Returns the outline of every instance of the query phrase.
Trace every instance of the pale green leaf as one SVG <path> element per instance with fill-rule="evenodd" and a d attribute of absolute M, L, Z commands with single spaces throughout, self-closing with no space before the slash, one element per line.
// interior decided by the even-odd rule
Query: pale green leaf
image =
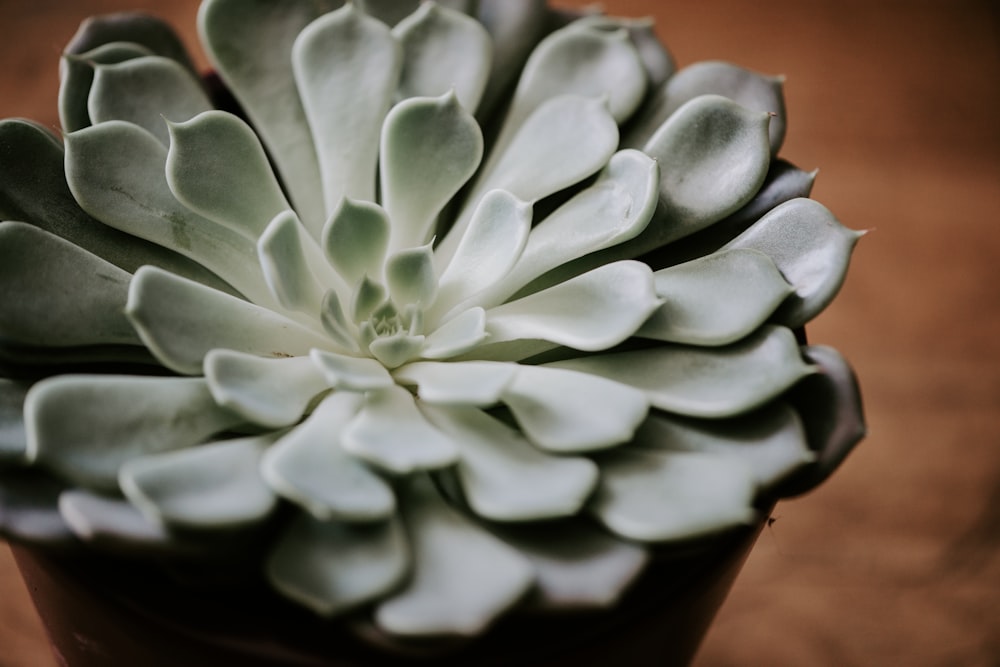
<path fill-rule="evenodd" d="M 362 392 L 391 387 L 394 383 L 390 374 L 382 365 L 375 360 L 367 357 L 353 357 L 320 350 L 313 350 L 311 354 L 312 360 L 325 377 L 330 386 L 340 390 Z"/>
<path fill-rule="evenodd" d="M 107 65 L 154 54 L 149 49 L 133 42 L 113 42 L 96 47 L 88 52 L 77 55 L 65 53 L 60 63 L 60 85 L 58 97 L 58 105 L 60 124 L 65 134 L 91 125 L 91 119 L 87 108 L 90 92 L 94 79 L 94 66 L 100 64 Z"/>
<path fill-rule="evenodd" d="M 147 454 L 190 447 L 243 421 L 238 415 L 216 404 L 204 380 L 200 378 L 175 378 L 91 375 L 63 375 L 44 380 L 31 387 L 24 404 L 29 458 L 37 461 L 69 480 L 84 486 L 100 489 L 116 489 L 118 470 L 127 460 Z"/>
<path fill-rule="evenodd" d="M 421 475 L 407 484 L 401 502 L 405 526 L 410 534 L 413 553 L 413 572 L 403 587 L 375 606 L 375 621 L 380 628 L 394 635 L 413 637 L 425 635 L 453 635 L 472 636 L 480 633 L 524 595 L 533 583 L 533 571 L 528 561 L 511 548 L 479 527 L 444 501 L 427 478 Z"/>
<path fill-rule="evenodd" d="M 204 362 L 205 377 L 216 402 L 238 414 L 249 422 L 267 427 L 276 428 L 292 425 L 298 421 L 318 394 L 329 388 L 329 384 L 310 357 L 266 358 L 227 349 L 212 349 L 206 356 Z"/>
<path fill-rule="evenodd" d="M 424 347 L 420 352 L 421 357 L 427 359 L 448 359 L 472 351 L 489 337 L 486 331 L 486 314 L 482 308 L 475 307 L 464 311 L 449 319 L 426 336 Z"/>
<path fill-rule="evenodd" d="M 275 298 L 284 308 L 301 312 L 313 318 L 319 313 L 324 311 L 324 299 L 329 288 L 345 295 L 349 293 L 347 287 L 326 261 L 320 248 L 293 211 L 289 210 L 278 214 L 268 225 L 257 242 L 257 254 L 266 280 Z"/>
<path fill-rule="evenodd" d="M 430 244 L 398 251 L 390 256 L 386 262 L 385 273 L 390 299 L 401 308 L 405 305 L 427 306 L 435 299 L 438 281 L 434 265 L 432 248 Z"/>
<path fill-rule="evenodd" d="M 556 456 L 544 453 L 529 443 L 521 433 L 474 407 L 457 406 L 447 407 L 438 406 L 424 410 L 433 423 L 449 433 L 459 443 L 460 453 L 457 470 L 465 498 L 475 513 L 491 521 L 528 521 L 570 516 L 577 513 L 597 483 L 598 471 L 596 465 L 588 459 L 580 457 Z"/>
<path fill-rule="evenodd" d="M 171 191 L 180 202 L 197 213 L 253 240 L 257 240 L 270 221 L 290 207 L 271 168 L 266 154 L 252 128 L 233 114 L 213 110 L 201 114 L 186 122 L 169 124 L 170 146 L 166 164 L 166 177 Z"/>
<path fill-rule="evenodd" d="M 26 394 L 30 385 L 25 382 L 0 377 L 0 468 L 6 463 L 21 463 L 26 462 L 27 448 L 23 409 Z"/>
<path fill-rule="evenodd" d="M 346 450 L 371 464 L 395 474 L 407 474 L 418 470 L 440 468 L 453 464 L 458 458 L 457 446 L 453 439 L 432 425 L 419 410 L 414 398 L 406 389 L 395 385 L 388 388 L 367 392 L 362 409 L 342 433 L 342 443 Z"/>
<path fill-rule="evenodd" d="M 475 171 L 483 154 L 483 139 L 481 130 L 473 117 L 460 105 L 454 91 L 437 97 L 411 98 L 397 104 L 387 115 L 382 130 L 380 156 L 380 197 L 392 224 L 390 248 L 396 251 L 428 243 L 431 239 L 437 216 Z"/>
<path fill-rule="evenodd" d="M 612 532 L 627 539 L 643 542 L 679 541 L 710 535 L 752 523 L 757 516 L 752 504 L 756 490 L 752 473 L 743 462 L 708 454 L 678 453 L 667 455 L 632 449 L 622 449 L 611 453 L 599 461 L 601 480 L 598 490 L 589 507 L 590 512 Z"/>
<path fill-rule="evenodd" d="M 59 495 L 67 488 L 66 483 L 58 480 L 38 468 L 17 466 L 0 466 L 0 537 L 10 541 L 27 542 L 40 547 L 57 546 L 75 546 L 76 538 L 70 527 L 60 514 L 58 506 Z"/>
<path fill-rule="evenodd" d="M 130 551 L 153 551 L 170 550 L 172 538 L 170 531 L 161 523 L 150 519 L 128 501 L 115 497 L 101 495 L 82 489 L 71 489 L 62 493 L 59 498 L 59 510 L 63 519 L 77 537 L 89 545 L 106 549 L 111 548 Z"/>
<path fill-rule="evenodd" d="M 128 499 L 149 517 L 171 526 L 188 529 L 233 529 L 262 521 L 276 508 L 277 498 L 261 477 L 259 470 L 261 456 L 278 434 L 271 434 L 215 442 L 178 451 L 136 457 L 126 462 L 119 471 L 120 487 Z"/>
<path fill-rule="evenodd" d="M 706 348 L 682 345 L 664 344 L 653 348 L 579 358 L 552 363 L 549 367 L 569 369 L 612 379 L 644 391 L 654 407 L 688 416 L 718 418 L 738 415 L 765 404 L 815 370 L 802 360 L 793 332 L 783 327 L 765 325 L 748 337 L 726 347 Z"/>
<path fill-rule="evenodd" d="M 326 211 L 333 211 L 343 197 L 374 201 L 375 175 L 381 126 L 396 89 L 401 61 L 401 48 L 384 24 L 364 14 L 352 4 L 316 19 L 298 34 L 292 52 L 294 74 L 317 151 Z"/>
<path fill-rule="evenodd" d="M 853 248 L 862 234 L 844 227 L 829 210 L 814 200 L 801 198 L 791 200 L 775 208 L 725 247 L 755 249 L 769 256 L 795 291 L 778 312 L 776 318 L 789 327 L 800 327 L 818 314 L 833 300 L 844 281 Z"/>
<path fill-rule="evenodd" d="M 654 291 L 652 271 L 640 262 L 626 260 L 601 267 L 544 290 L 487 310 L 487 328 L 492 343 L 521 339 L 540 339 L 581 350 L 595 351 L 606 349 L 622 342 L 633 334 L 661 303 Z"/>
<path fill-rule="evenodd" d="M 366 275 L 381 279 L 381 273 L 389 242 L 390 222 L 386 213 L 378 204 L 343 198 L 323 229 L 321 243 L 328 261 L 349 285 L 357 285 Z"/>
<path fill-rule="evenodd" d="M 326 216 L 319 167 L 312 137 L 296 85 L 291 56 L 294 40 L 301 30 L 325 11 L 343 4 L 334 0 L 283 0 L 279 5 L 267 0 L 208 0 L 201 4 L 198 17 L 199 33 L 208 57 L 255 127 L 272 158 L 297 212 L 316 238 Z"/>
<path fill-rule="evenodd" d="M 541 448 L 556 453 L 580 452 L 608 448 L 628 441 L 647 415 L 649 403 L 643 392 L 621 383 L 593 375 L 550 367 L 521 365 L 513 381 L 503 391 L 502 399 L 530 441 Z"/>
<path fill-rule="evenodd" d="M 422 2 L 416 10 L 397 24 L 392 31 L 403 48 L 403 63 L 397 95 L 399 99 L 423 96 L 439 96 L 453 89 L 462 107 L 474 113 L 487 83 L 492 57 L 492 39 L 479 22 L 459 12 L 432 2 Z"/>
<path fill-rule="evenodd" d="M 262 474 L 276 492 L 301 506 L 318 520 L 370 521 L 390 518 L 395 509 L 395 498 L 389 484 L 362 462 L 345 451 L 341 444 L 341 434 L 362 404 L 362 395 L 349 392 L 337 392 L 325 398 L 303 422 L 281 438 L 264 456 L 261 467 Z"/>
<path fill-rule="evenodd" d="M 768 256 L 753 250 L 731 249 L 720 252 L 655 272 L 656 293 L 665 301 L 637 332 L 636 336 L 663 341 L 710 346 L 730 344 L 751 333 L 766 321 L 792 290 Z"/>
<path fill-rule="evenodd" d="M 306 355 L 314 347 L 327 347 L 331 343 L 322 333 L 305 327 L 275 312 L 152 267 L 142 267 L 133 278 L 125 313 L 145 344 L 164 365 L 180 373 L 201 374 L 204 356 L 215 347 L 266 357 L 289 357 Z"/>
<path fill-rule="evenodd" d="M 331 616 L 348 611 L 381 596 L 398 585 L 407 572 L 410 559 L 406 536 L 398 519 L 376 523 L 347 523 L 317 520 L 307 515 L 301 514 L 294 518 L 267 558 L 266 572 L 271 585 L 285 596 L 323 616 Z"/>
<path fill-rule="evenodd" d="M 504 363 L 471 361 L 467 362 L 414 362 L 393 370 L 393 377 L 400 383 L 417 385 L 417 394 L 421 401 L 434 404 L 488 407 L 498 403 L 505 388 L 510 384 L 517 370 L 517 365 Z"/>
<path fill-rule="evenodd" d="M 114 120 L 131 122 L 147 130 L 166 146 L 168 142 L 167 122 L 182 122 L 213 108 L 200 83 L 189 70 L 175 61 L 159 56 L 145 56 L 114 64 L 97 65 L 87 103 L 88 114 L 94 124 Z"/>
<path fill-rule="evenodd" d="M 64 49 L 64 53 L 79 55 L 110 43 L 127 41 L 135 43 L 157 55 L 171 59 L 183 65 L 193 73 L 196 71 L 182 41 L 171 25 L 164 20 L 143 12 L 134 11 L 130 12 L 117 12 L 91 16 L 82 21 L 77 31 Z"/>

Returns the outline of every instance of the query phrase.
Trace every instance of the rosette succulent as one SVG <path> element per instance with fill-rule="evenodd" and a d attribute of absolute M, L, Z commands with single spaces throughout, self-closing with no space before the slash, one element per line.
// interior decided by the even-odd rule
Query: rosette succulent
<path fill-rule="evenodd" d="M 556 12 L 535 1 L 343 3 L 306 0 L 205 0 L 199 15 L 200 34 L 215 74 L 199 77 L 172 30 L 154 18 L 127 13 L 86 22 L 63 55 L 59 102 L 62 136 L 22 119 L 0 122 L 0 354 L 3 360 L 0 519 L 9 538 L 222 560 L 249 543 L 261 547 L 261 571 L 278 592 L 325 616 L 360 611 L 388 636 L 474 635 L 525 599 L 547 608 L 611 606 L 648 562 L 654 547 L 716 534 L 757 519 L 758 502 L 821 480 L 862 434 L 851 370 L 833 349 L 802 345 L 801 330 L 838 292 L 857 236 L 807 195 L 814 177 L 775 157 L 785 132 L 781 80 L 716 61 L 676 69 L 647 22 Z"/>

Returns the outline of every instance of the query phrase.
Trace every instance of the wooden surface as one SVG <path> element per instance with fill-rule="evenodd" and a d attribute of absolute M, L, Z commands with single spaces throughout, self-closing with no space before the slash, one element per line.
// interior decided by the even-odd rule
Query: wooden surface
<path fill-rule="evenodd" d="M 790 129 L 782 155 L 805 168 L 821 167 L 814 195 L 851 228 L 874 230 L 860 242 L 848 282 L 836 303 L 810 326 L 811 341 L 834 345 L 850 358 L 862 380 L 871 433 L 834 478 L 811 496 L 780 503 L 700 653 L 695 666 L 986 666 L 1000 664 L 1000 119 L 1000 20 L 989 0 L 706 0 L 696 3 L 608 0 L 605 4 L 614 14 L 655 14 L 660 33 L 682 65 L 705 59 L 726 59 L 766 73 L 785 74 Z M 28 116 L 55 127 L 56 62 L 61 48 L 83 15 L 123 7 L 145 7 L 172 19 L 193 46 L 194 1 L 92 0 L 19 2 L 0 0 L 1 49 L 0 117 Z M 0 667 L 47 667 L 53 663 L 6 549 L 0 548 Z"/>

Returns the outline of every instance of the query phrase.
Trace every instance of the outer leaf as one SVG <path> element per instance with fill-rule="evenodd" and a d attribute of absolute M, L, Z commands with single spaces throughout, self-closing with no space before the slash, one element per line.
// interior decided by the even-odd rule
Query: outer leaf
<path fill-rule="evenodd" d="M 91 125 L 91 119 L 87 109 L 88 99 L 94 78 L 94 64 L 114 64 L 137 58 L 154 55 L 149 49 L 133 42 L 113 42 L 99 46 L 81 55 L 64 54 L 60 64 L 60 84 L 58 100 L 58 107 L 61 127 L 65 134 Z"/>
<path fill-rule="evenodd" d="M 660 202 L 657 214 L 664 222 L 647 227 L 647 232 L 654 235 L 658 241 L 651 247 L 657 247 L 692 233 L 731 214 L 749 201 L 760 188 L 767 174 L 770 156 L 768 140 L 768 114 L 749 110 L 721 96 L 705 95 L 690 101 L 675 112 L 644 146 L 643 151 L 659 160 L 661 165 Z"/>
<path fill-rule="evenodd" d="M 650 415 L 637 432 L 634 442 L 637 446 L 670 455 L 674 452 L 698 452 L 734 458 L 746 464 L 751 469 L 757 488 L 770 488 L 796 470 L 815 459 L 815 455 L 807 447 L 802 422 L 795 411 L 783 403 L 777 403 L 745 416 L 726 420 L 694 420 L 659 414 Z"/>
<path fill-rule="evenodd" d="M 204 379 L 115 376 L 65 375 L 44 380 L 31 388 L 24 403 L 29 458 L 40 462 L 70 481 L 97 489 L 116 489 L 118 470 L 126 461 L 141 455 L 189 447 L 202 442 L 211 435 L 236 425 L 242 420 L 231 411 L 216 405 Z"/>
<path fill-rule="evenodd" d="M 327 389 L 329 385 L 310 357 L 277 358 L 265 358 L 224 349 L 213 349 L 205 357 L 204 372 L 213 396 L 217 403 L 232 410 L 248 421 L 262 426 L 276 428 L 292 425 L 300 419 L 316 395 Z"/>
<path fill-rule="evenodd" d="M 274 312 L 152 267 L 142 267 L 132 281 L 125 313 L 144 342 L 163 364 L 180 373 L 200 374 L 205 354 L 215 348 L 224 348 L 265 357 L 302 356 L 315 347 L 325 347 L 330 344 L 323 335 L 296 323 Z"/>
<path fill-rule="evenodd" d="M 462 107 L 474 113 L 487 84 L 492 54 L 492 39 L 479 22 L 459 12 L 434 3 L 425 2 L 395 26 L 393 32 L 403 48 L 403 63 L 397 95 L 399 99 L 423 96 L 439 96 L 453 89 Z"/>
<path fill-rule="evenodd" d="M 388 519 L 395 510 L 395 498 L 389 484 L 358 459 L 345 451 L 341 444 L 341 434 L 361 406 L 363 396 L 347 392 L 337 392 L 324 399 L 306 420 L 286 435 L 266 453 L 262 463 L 262 474 L 276 492 L 301 506 L 318 520 L 368 521 Z"/>
<path fill-rule="evenodd" d="M 483 152 L 483 135 L 474 118 L 460 105 L 454 91 L 435 98 L 411 98 L 397 104 L 388 114 L 383 125 L 380 160 L 381 199 L 392 223 L 391 250 L 399 250 L 428 243 L 438 214 L 472 175 L 479 165 Z"/>
<path fill-rule="evenodd" d="M 321 615 L 330 616 L 347 611 L 381 596 L 396 586 L 406 574 L 410 558 L 405 535 L 399 522 L 395 519 L 384 523 L 363 524 L 319 521 L 306 515 L 299 515 L 293 521 L 268 558 L 266 568 L 269 581 L 281 593 Z"/>
<path fill-rule="evenodd" d="M 540 106 L 521 126 L 507 147 L 490 164 L 482 169 L 463 213 L 437 249 L 441 266 L 451 258 L 465 232 L 475 208 L 483 194 L 494 189 L 506 190 L 521 200 L 533 202 L 566 188 L 597 172 L 606 164 L 617 147 L 618 130 L 614 120 L 601 100 L 572 95 L 564 95 L 552 99 Z"/>
<path fill-rule="evenodd" d="M 258 303 L 274 303 L 257 264 L 245 259 L 254 256 L 254 246 L 251 240 L 195 214 L 177 201 L 169 189 L 165 175 L 167 151 L 151 134 L 132 124 L 114 121 L 77 131 L 66 137 L 66 176 L 73 195 L 83 209 L 105 224 L 183 254 L 224 278 L 246 296 Z"/>
<path fill-rule="evenodd" d="M 701 95 L 721 95 L 749 109 L 773 114 L 769 126 L 769 138 L 772 154 L 777 154 L 782 144 L 786 130 L 785 105 L 783 91 L 784 77 L 765 76 L 736 65 L 719 61 L 704 61 L 691 64 L 678 72 L 657 91 L 655 97 L 647 106 L 648 112 L 632 126 L 626 137 L 625 144 L 638 147 L 647 141 L 668 118 L 687 102 Z"/>
<path fill-rule="evenodd" d="M 665 301 L 637 332 L 637 336 L 664 341 L 710 346 L 730 344 L 751 333 L 764 323 L 792 290 L 768 256 L 755 251 L 733 249 L 717 253 L 656 272 L 656 293 Z"/>
<path fill-rule="evenodd" d="M 23 413 L 23 407 L 25 398 L 29 385 L 5 378 L 0 378 L 0 468 L 7 462 L 26 462 L 27 447 Z"/>
<path fill-rule="evenodd" d="M 650 554 L 643 546 L 615 538 L 589 521 L 579 520 L 565 520 L 535 525 L 524 523 L 490 526 L 490 530 L 529 559 L 537 577 L 535 596 L 530 600 L 538 609 L 569 612 L 598 608 L 609 609 L 615 605 L 650 560 Z"/>
<path fill-rule="evenodd" d="M 715 418 L 735 416 L 765 404 L 814 370 L 802 361 L 794 335 L 786 328 L 766 325 L 752 335 L 734 344 L 720 348 L 701 348 L 678 345 L 663 345 L 648 349 L 587 357 L 553 363 L 546 367 L 569 369 L 605 377 L 643 390 L 654 407 L 684 415 Z"/>
<path fill-rule="evenodd" d="M 158 56 L 148 56 L 127 60 L 118 64 L 100 65 L 96 67 L 87 107 L 92 123 L 120 120 L 136 124 L 150 132 L 166 145 L 169 139 L 166 121 L 177 122 L 186 121 L 200 113 L 211 109 L 212 105 L 197 79 L 182 65 L 173 60 Z"/>
<path fill-rule="evenodd" d="M 253 240 L 257 240 L 270 221 L 290 207 L 272 171 L 263 147 L 250 127 L 234 115 L 220 111 L 208 111 L 184 123 L 172 123 L 169 128 L 170 147 L 166 163 L 166 177 L 172 193 L 183 204 L 197 213 Z"/>
<path fill-rule="evenodd" d="M 589 509 L 610 531 L 625 538 L 643 542 L 680 541 L 712 534 L 731 528 L 751 523 L 757 516 L 752 507 L 755 489 L 752 475 L 743 462 L 706 454 L 680 453 L 667 456 L 629 449 L 617 451 L 600 461 L 601 483 Z"/>
<path fill-rule="evenodd" d="M 521 339 L 540 339 L 582 350 L 594 351 L 606 349 L 623 341 L 633 334 L 660 304 L 653 288 L 652 274 L 646 265 L 632 261 L 623 261 L 604 266 L 550 288 L 491 309 L 487 311 L 487 327 L 493 343 Z"/>
<path fill-rule="evenodd" d="M 429 362 L 411 363 L 394 370 L 393 375 L 397 382 L 417 385 L 417 395 L 423 402 L 442 405 L 459 405 L 489 407 L 499 402 L 504 390 L 513 379 L 518 366 L 506 363 L 468 361 L 443 363 Z"/>
<path fill-rule="evenodd" d="M 353 357 L 320 350 L 313 350 L 310 355 L 313 362 L 325 377 L 330 386 L 345 391 L 364 392 L 387 388 L 394 385 L 392 377 L 384 367 L 376 361 L 368 357 Z"/>
<path fill-rule="evenodd" d="M 196 70 L 180 39 L 169 23 L 148 14 L 140 12 L 117 12 L 89 17 L 82 22 L 78 30 L 64 50 L 68 54 L 82 54 L 105 44 L 127 41 L 137 44 L 157 55 L 166 57 L 181 63 L 192 72 Z"/>
<path fill-rule="evenodd" d="M 299 32 L 322 13 L 343 3 L 329 0 L 284 0 L 279 5 L 267 0 L 209 0 L 201 4 L 198 19 L 199 32 L 208 55 L 228 87 L 239 101 L 272 157 L 298 213 L 316 238 L 326 216 L 318 162 L 312 138 L 296 85 L 291 60 L 292 45 Z"/>
<path fill-rule="evenodd" d="M 384 24 L 363 14 L 357 7 L 349 5 L 321 17 L 302 30 L 295 42 L 292 55 L 294 73 L 317 150 L 326 210 L 332 212 L 344 196 L 373 201 L 379 132 L 397 84 L 402 51 Z"/>
<path fill-rule="evenodd" d="M 630 440 L 636 429 L 646 416 L 649 405 L 643 393 L 624 384 L 599 377 L 555 368 L 521 365 L 512 384 L 504 390 L 502 400 L 510 409 L 521 428 L 533 444 L 556 453 L 577 452 L 607 448 Z"/>
<path fill-rule="evenodd" d="M 66 484 L 35 468 L 29 469 L 0 467 L 0 537 L 13 541 L 24 541 L 34 545 L 71 546 L 75 541 L 75 536 L 59 512 L 58 507 L 59 494 L 65 490 Z"/>
<path fill-rule="evenodd" d="M 475 407 L 425 407 L 425 412 L 436 425 L 448 432 L 459 443 L 461 454 L 457 469 L 466 501 L 479 516 L 494 521 L 528 521 L 576 515 L 597 482 L 598 468 L 588 459 L 580 457 L 557 457 L 546 454 L 533 447 L 519 432 Z"/>
<path fill-rule="evenodd" d="M 448 634 L 470 636 L 480 633 L 498 616 L 516 602 L 532 584 L 533 574 L 529 563 L 515 551 L 478 527 L 446 503 L 438 494 L 428 478 L 420 476 L 408 484 L 402 504 L 404 520 L 412 541 L 413 555 L 413 574 L 401 590 L 376 606 L 375 621 L 383 629 L 395 635 L 412 636 Z"/>
<path fill-rule="evenodd" d="M 29 225 L 13 222 L 0 223 L 0 291 L 6 296 L 0 303 L 0 340 L 22 345 L 66 347 L 92 345 L 141 345 L 140 341 L 122 312 L 131 276 L 121 269 L 60 238 Z"/>
<path fill-rule="evenodd" d="M 173 537 L 164 525 L 148 518 L 133 505 L 127 501 L 78 489 L 72 489 L 62 493 L 59 498 L 59 509 L 63 519 L 77 537 L 91 545 L 101 548 L 154 551 L 171 550 Z"/>
<path fill-rule="evenodd" d="M 428 422 L 418 409 L 414 399 L 404 388 L 393 386 L 388 388 L 367 393 L 362 410 L 345 429 L 342 436 L 343 446 L 350 452 L 363 459 L 395 474 L 406 474 L 419 470 L 445 467 L 455 462 L 459 456 L 454 440 Z"/>
<path fill-rule="evenodd" d="M 259 470 L 261 455 L 277 437 L 273 434 L 222 441 L 174 452 L 137 457 L 126 462 L 119 472 L 120 485 L 127 498 L 148 516 L 172 526 L 196 529 L 229 529 L 259 522 L 275 509 L 277 498 L 261 477 Z"/>
<path fill-rule="evenodd" d="M 800 327 L 821 312 L 833 299 L 843 283 L 853 248 L 862 234 L 842 226 L 828 209 L 811 199 L 795 199 L 778 206 L 724 248 L 753 248 L 770 256 L 795 291 L 778 313 L 777 318 L 789 327 Z"/>

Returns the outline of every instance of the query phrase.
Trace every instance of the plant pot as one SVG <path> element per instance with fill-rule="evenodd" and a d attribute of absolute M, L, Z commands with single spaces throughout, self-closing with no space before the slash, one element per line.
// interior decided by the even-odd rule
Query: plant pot
<path fill-rule="evenodd" d="M 505 617 L 485 635 L 464 644 L 451 641 L 379 651 L 347 628 L 365 626 L 360 618 L 336 624 L 314 617 L 261 588 L 226 594 L 224 599 L 210 588 L 179 585 L 154 565 L 126 561 L 68 556 L 22 545 L 10 546 L 60 663 L 80 667 L 116 665 L 244 665 L 346 666 L 353 665 L 608 665 L 684 665 L 690 662 L 747 556 L 768 515 L 765 511 L 756 525 L 728 533 L 705 543 L 661 551 L 619 604 L 606 611 L 547 616 L 526 612 Z"/>

